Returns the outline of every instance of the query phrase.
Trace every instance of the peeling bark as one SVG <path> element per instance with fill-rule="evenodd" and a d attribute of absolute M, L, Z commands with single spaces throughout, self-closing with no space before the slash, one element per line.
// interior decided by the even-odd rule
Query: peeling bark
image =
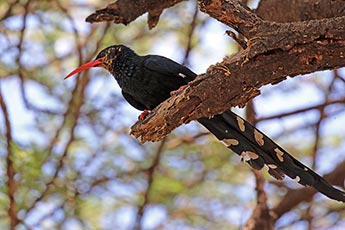
<path fill-rule="evenodd" d="M 248 47 L 233 56 L 226 58 L 221 62 L 210 66 L 206 74 L 202 74 L 194 81 L 190 83 L 188 88 L 182 93 L 169 99 L 157 107 L 145 121 L 136 123 L 132 128 L 131 133 L 136 137 L 141 137 L 141 141 L 158 141 L 180 125 L 202 117 L 209 117 L 221 113 L 233 106 L 243 106 L 251 99 L 260 94 L 259 87 L 268 84 L 275 84 L 291 76 L 340 67 L 345 65 L 344 53 L 343 49 L 345 42 L 345 17 L 315 20 L 305 22 L 283 23 L 267 22 L 256 16 L 253 12 L 238 1 L 213 0 L 211 1 L 199 1 L 200 9 L 211 16 L 228 25 L 234 27 L 248 39 Z"/>
<path fill-rule="evenodd" d="M 317 19 L 330 18 L 334 17 L 345 16 L 345 1 L 341 0 L 332 0 L 334 1 L 326 0 L 286 0 L 282 1 L 270 0 L 260 0 L 259 6 L 256 11 L 257 14 L 266 20 L 271 21 L 280 22 L 284 22 L 303 21 Z"/>
<path fill-rule="evenodd" d="M 159 1 L 151 0 L 119 0 L 110 4 L 105 8 L 97 11 L 86 18 L 86 21 L 92 23 L 97 22 L 108 21 L 112 21 L 115 23 L 121 23 L 126 25 L 133 21 L 138 17 L 148 12 L 148 25 L 150 29 L 154 28 L 157 24 L 160 16 L 164 9 L 172 6 L 184 0 L 163 0 Z"/>
<path fill-rule="evenodd" d="M 340 0 L 289 0 L 283 1 L 261 0 L 259 7 L 256 11 L 251 10 L 238 0 L 198 0 L 200 10 L 237 31 L 241 36 L 241 46 L 245 48 L 233 56 L 225 58 L 220 62 L 210 66 L 206 73 L 199 75 L 197 79 L 189 83 L 187 88 L 179 94 L 173 96 L 162 103 L 149 114 L 144 121 L 139 121 L 131 127 L 131 133 L 136 137 L 140 137 L 142 142 L 160 140 L 177 127 L 202 117 L 209 117 L 223 112 L 234 106 L 242 107 L 250 100 L 261 93 L 259 87 L 269 84 L 276 84 L 290 77 L 322 70 L 332 69 L 345 66 L 344 50 L 345 44 L 345 2 Z M 156 25 L 163 10 L 182 1 L 180 0 L 166 0 L 162 1 L 144 0 L 137 1 L 129 0 L 120 0 L 86 18 L 88 22 L 110 21 L 127 24 L 146 12 L 149 13 L 148 25 L 151 29 Z M 270 211 L 266 204 L 266 199 L 263 193 L 258 194 L 258 204 L 253 214 L 244 227 L 248 229 L 273 228 L 273 222 L 302 202 L 311 200 L 316 191 L 310 188 L 304 188 L 297 190 L 289 190 L 283 200 Z M 341 162 L 333 172 L 324 177 L 334 185 L 343 186 L 345 162 Z M 263 190 L 261 181 L 260 186 L 259 191 Z M 236 33 L 228 33 L 234 37 Z M 260 221 L 266 217 L 266 221 Z"/>
<path fill-rule="evenodd" d="M 275 84 L 283 80 L 288 76 L 292 77 L 302 74 L 345 66 L 344 50 L 345 40 L 322 39 L 309 43 L 296 45 L 290 50 L 284 51 L 279 49 L 259 55 L 249 61 L 247 58 L 249 50 L 244 50 L 208 68 L 207 73 L 200 76 L 187 87 L 181 94 L 172 97 L 162 103 L 142 122 L 138 122 L 132 126 L 131 133 L 137 137 L 141 137 L 141 142 L 160 140 L 174 129 L 182 124 L 203 117 L 209 117 L 215 114 L 219 114 L 233 106 L 238 106 L 242 107 L 251 99 L 260 94 L 259 88 L 264 85 L 271 84 Z"/>

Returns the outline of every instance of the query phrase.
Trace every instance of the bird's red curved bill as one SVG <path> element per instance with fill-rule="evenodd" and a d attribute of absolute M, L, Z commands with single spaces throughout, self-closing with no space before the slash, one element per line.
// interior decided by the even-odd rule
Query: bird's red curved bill
<path fill-rule="evenodd" d="M 74 75 L 75 74 L 76 74 L 90 68 L 100 66 L 98 65 L 102 64 L 102 59 L 98 59 L 91 61 L 82 65 L 68 74 L 64 79 L 66 79 Z"/>

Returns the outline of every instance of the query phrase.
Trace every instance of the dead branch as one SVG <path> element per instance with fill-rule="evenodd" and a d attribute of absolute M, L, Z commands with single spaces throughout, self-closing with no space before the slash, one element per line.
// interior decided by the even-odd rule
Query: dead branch
<path fill-rule="evenodd" d="M 97 22 L 108 21 L 112 21 L 115 23 L 121 23 L 126 25 L 134 20 L 138 17 L 147 12 L 148 12 L 148 25 L 150 29 L 154 28 L 158 22 L 161 14 L 165 8 L 168 8 L 182 1 L 183 0 L 163 0 L 159 1 L 151 0 L 119 0 L 110 4 L 105 8 L 97 11 L 86 18 L 86 21 L 92 23 Z"/>
<path fill-rule="evenodd" d="M 287 76 L 291 76 L 344 66 L 343 52 L 342 48 L 344 43 L 345 33 L 344 27 L 345 17 L 341 17 L 289 23 L 279 23 L 264 21 L 251 10 L 238 0 L 229 1 L 223 0 L 215 0 L 209 1 L 199 0 L 200 9 L 214 18 L 233 28 L 248 39 L 248 47 L 244 50 L 231 57 L 226 58 L 220 63 L 210 66 L 206 74 L 201 75 L 197 80 L 191 83 L 185 92 L 178 96 L 170 99 L 158 107 L 144 122 L 140 122 L 134 125 L 131 133 L 137 137 L 141 137 L 143 142 L 148 141 L 156 141 L 161 139 L 175 128 L 182 124 L 201 117 L 214 115 L 236 105 L 243 106 L 246 102 L 260 93 L 258 88 L 269 83 L 273 84 L 284 80 Z M 143 13 L 155 9 L 160 14 L 162 9 L 180 2 L 166 0 L 157 5 L 148 1 L 134 2 L 141 7 L 130 7 L 131 1 L 124 2 L 120 0 L 86 19 L 90 21 L 114 20 L 115 23 L 123 23 L 127 24 Z M 131 11 L 123 11 L 125 7 Z M 218 89 L 215 93 L 212 89 Z"/>
<path fill-rule="evenodd" d="M 194 81 L 190 83 L 188 88 L 182 93 L 169 99 L 156 108 L 151 115 L 145 121 L 136 123 L 132 128 L 131 133 L 136 137 L 141 137 L 142 142 L 159 140 L 180 125 L 202 117 L 208 117 L 222 112 L 233 106 L 243 106 L 251 99 L 260 94 L 259 87 L 268 84 L 275 84 L 283 80 L 288 76 L 294 76 L 314 72 L 320 70 L 332 69 L 345 65 L 343 49 L 345 42 L 344 17 L 307 21 L 309 22 L 277 23 L 264 21 L 257 16 L 249 9 L 237 1 L 215 0 L 211 1 L 200 1 L 200 9 L 211 16 L 236 29 L 250 40 L 247 48 L 215 65 L 210 66 L 206 74 L 202 74 Z"/>
<path fill-rule="evenodd" d="M 158 106 L 147 119 L 132 126 L 132 134 L 137 137 L 141 137 L 142 142 L 149 141 L 157 141 L 161 139 L 175 128 L 180 125 L 202 117 L 208 117 L 222 112 L 233 106 L 243 106 L 251 99 L 260 94 L 259 88 L 264 85 L 277 83 L 283 80 L 288 76 L 294 76 L 314 72 L 319 70 L 332 69 L 345 65 L 345 58 L 338 58 L 343 56 L 343 48 L 345 44 L 345 40 L 322 39 L 305 44 L 297 44 L 290 50 L 284 51 L 280 49 L 260 55 L 248 61 L 247 57 L 248 53 L 248 49 L 241 51 L 235 55 L 224 59 L 221 63 L 211 66 L 206 73 L 199 76 L 195 81 L 191 82 L 184 92 L 176 96 L 170 98 Z"/>

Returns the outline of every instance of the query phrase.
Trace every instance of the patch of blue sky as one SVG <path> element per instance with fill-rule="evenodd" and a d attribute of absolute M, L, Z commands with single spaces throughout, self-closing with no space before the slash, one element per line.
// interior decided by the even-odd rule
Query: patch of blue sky
<path fill-rule="evenodd" d="M 307 223 L 306 221 L 301 221 L 295 222 L 295 221 L 300 219 L 300 217 L 299 213 L 293 212 L 289 212 L 285 214 L 284 215 L 283 217 L 278 219 L 275 225 L 276 229 L 293 230 L 304 230 L 308 228 Z M 292 226 L 291 223 L 294 223 Z"/>
<path fill-rule="evenodd" d="M 160 226 L 159 225 L 166 221 L 168 217 L 166 207 L 163 205 L 150 205 L 145 207 L 145 211 L 142 222 L 143 229 L 148 229 L 146 230 L 152 229 L 156 229 Z"/>
<path fill-rule="evenodd" d="M 34 123 L 34 112 L 27 109 L 26 108 L 22 100 L 20 88 L 19 79 L 10 78 L 2 80 L 0 85 L 4 99 L 8 107 L 9 118 L 12 126 L 13 131 L 12 132 L 13 138 L 23 144 L 29 143 L 38 137 L 38 136 L 31 134 L 35 128 L 33 125 Z M 2 126 L 5 123 L 1 123 Z M 1 112 L 0 116 L 2 116 Z"/>
<path fill-rule="evenodd" d="M 224 217 L 229 223 L 230 224 L 241 226 L 243 226 L 249 217 L 250 217 L 252 210 L 250 207 L 248 207 L 237 205 L 233 205 L 235 206 L 229 207 L 223 211 L 223 215 Z"/>
<path fill-rule="evenodd" d="M 134 228 L 134 223 L 136 216 L 136 208 L 135 208 L 131 206 L 124 206 L 119 208 L 114 212 L 110 209 L 107 216 L 102 220 L 102 229 L 107 229 L 112 230 L 110 229 L 125 230 L 130 230 Z"/>
<path fill-rule="evenodd" d="M 25 220 L 26 224 L 31 225 L 36 224 L 37 220 L 43 219 L 41 218 L 47 215 L 48 215 L 60 205 L 61 205 L 62 201 L 59 196 L 51 196 L 49 199 L 38 203 L 36 206 L 35 211 L 29 213 L 26 219 Z M 55 223 L 50 223 L 53 224 Z"/>

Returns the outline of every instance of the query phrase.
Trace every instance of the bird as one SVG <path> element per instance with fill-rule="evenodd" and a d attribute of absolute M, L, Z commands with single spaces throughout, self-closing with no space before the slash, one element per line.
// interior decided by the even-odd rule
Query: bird
<path fill-rule="evenodd" d="M 173 94 L 178 93 L 190 82 L 197 78 L 197 74 L 185 66 L 163 56 L 155 55 L 147 55 L 141 56 L 137 54 L 129 47 L 122 45 L 112 45 L 100 51 L 95 59 L 77 68 L 68 74 L 64 79 L 66 79 L 80 72 L 93 67 L 101 67 L 108 71 L 114 77 L 121 89 L 122 94 L 124 98 L 130 105 L 139 110 L 144 111 L 139 115 L 139 120 L 144 120 L 148 113 Z M 309 186 L 314 188 L 321 193 L 330 198 L 338 201 L 345 202 L 345 192 L 338 189 L 333 186 L 321 176 L 295 158 L 266 135 L 241 117 L 229 110 L 211 117 L 204 117 L 196 120 L 207 129 L 221 142 L 229 149 L 240 156 L 241 160 L 247 163 L 254 169 L 259 170 L 266 168 L 269 174 L 278 180 L 282 180 L 286 175 L 300 184 L 305 186 Z"/>

